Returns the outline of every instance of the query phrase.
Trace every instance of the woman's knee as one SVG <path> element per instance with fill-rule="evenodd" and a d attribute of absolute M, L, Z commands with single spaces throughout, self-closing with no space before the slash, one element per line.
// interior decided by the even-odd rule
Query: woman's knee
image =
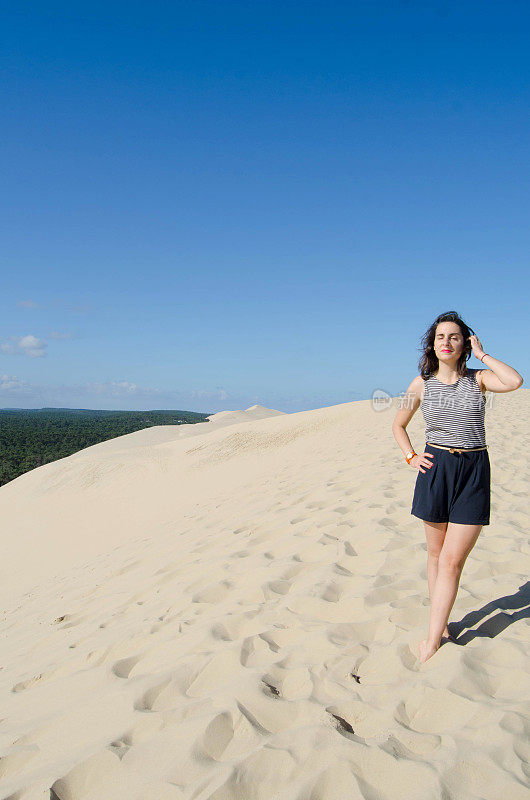
<path fill-rule="evenodd" d="M 467 554 L 448 552 L 443 552 L 443 550 L 438 559 L 438 569 L 453 574 L 458 574 L 462 572 L 467 556 Z"/>
<path fill-rule="evenodd" d="M 427 555 L 429 560 L 438 562 L 440 555 L 442 547 L 441 545 L 435 548 L 428 545 L 427 548 Z"/>
<path fill-rule="evenodd" d="M 479 525 L 465 525 L 454 523 L 449 523 L 447 532 L 442 550 L 440 554 L 438 567 L 444 570 L 455 572 L 462 570 L 469 554 L 475 545 L 483 526 Z"/>
<path fill-rule="evenodd" d="M 443 548 L 438 561 L 438 569 L 448 572 L 457 574 L 462 572 L 463 569 L 470 551 L 469 549 L 448 549 Z"/>

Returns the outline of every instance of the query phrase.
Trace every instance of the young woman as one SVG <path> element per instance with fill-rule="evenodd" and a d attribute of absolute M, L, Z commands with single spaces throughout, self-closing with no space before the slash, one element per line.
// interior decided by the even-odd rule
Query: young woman
<path fill-rule="evenodd" d="M 418 471 L 411 513 L 423 520 L 427 544 L 427 575 L 431 605 L 428 637 L 419 643 L 419 659 L 422 664 L 439 649 L 443 637 L 451 638 L 447 624 L 456 596 L 464 563 L 476 542 L 483 526 L 489 524 L 490 510 L 490 464 L 485 437 L 485 392 L 511 392 L 522 386 L 523 378 L 516 370 L 485 352 L 479 339 L 455 311 L 450 311 L 437 317 L 422 338 L 422 354 L 419 361 L 420 374 L 413 380 L 400 403 L 392 428 L 394 436 L 409 465 Z M 426 424 L 424 452 L 418 454 L 413 449 L 406 428 L 420 404 Z M 472 352 L 487 369 L 470 369 L 465 365 Z"/>

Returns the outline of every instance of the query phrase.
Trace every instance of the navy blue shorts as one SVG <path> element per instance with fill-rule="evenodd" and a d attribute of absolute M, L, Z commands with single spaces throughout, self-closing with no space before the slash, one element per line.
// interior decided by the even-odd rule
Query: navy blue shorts
<path fill-rule="evenodd" d="M 411 514 L 427 522 L 452 522 L 461 524 L 490 525 L 490 463 L 488 450 L 481 450 L 463 453 L 452 453 L 448 450 L 432 447 L 427 442 L 423 451 L 433 454 L 429 460 L 432 464 L 431 468 L 421 466 L 426 472 L 418 471 L 415 486 Z"/>

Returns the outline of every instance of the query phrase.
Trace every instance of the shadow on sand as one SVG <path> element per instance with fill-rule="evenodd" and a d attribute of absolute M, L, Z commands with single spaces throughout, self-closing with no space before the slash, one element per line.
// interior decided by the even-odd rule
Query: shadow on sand
<path fill-rule="evenodd" d="M 512 595 L 506 596 L 490 602 L 478 610 L 468 613 L 458 622 L 452 622 L 447 625 L 451 635 L 452 643 L 464 646 L 477 637 L 494 638 L 505 629 L 516 621 L 530 617 L 530 581 L 520 586 L 517 592 Z M 493 616 L 489 616 L 496 610 L 500 611 Z M 475 627 L 482 620 L 486 620 L 479 625 Z M 462 631 L 473 628 L 472 630 Z"/>

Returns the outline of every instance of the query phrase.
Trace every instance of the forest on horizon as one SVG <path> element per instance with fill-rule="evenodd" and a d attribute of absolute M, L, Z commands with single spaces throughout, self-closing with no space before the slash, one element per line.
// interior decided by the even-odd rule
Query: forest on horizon
<path fill-rule="evenodd" d="M 7 409 L 0 409 L 0 486 L 39 466 L 63 458 L 92 445 L 139 430 L 157 425 L 175 425 L 205 422 L 215 412 L 203 413 L 177 410 L 123 411 L 58 408 L 26 409 Z"/>

